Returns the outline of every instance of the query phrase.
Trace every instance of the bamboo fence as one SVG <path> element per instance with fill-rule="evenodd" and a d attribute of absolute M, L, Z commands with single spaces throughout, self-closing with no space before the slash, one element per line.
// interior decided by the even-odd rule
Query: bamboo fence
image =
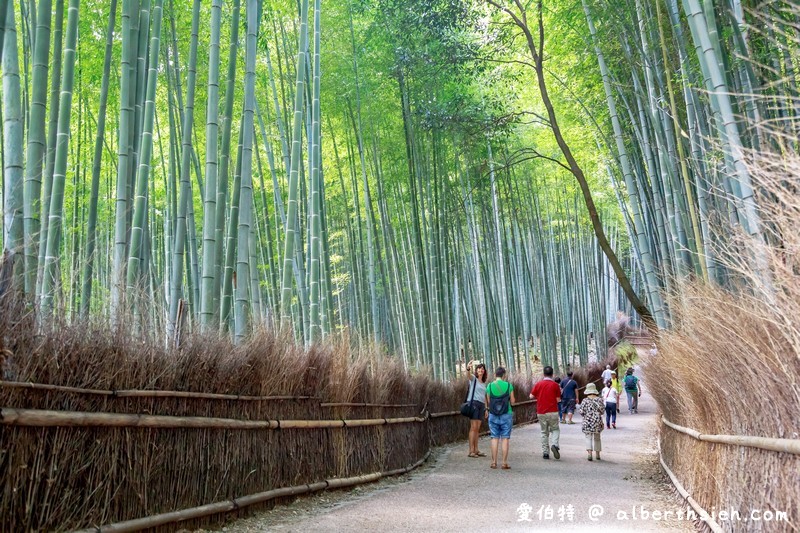
<path fill-rule="evenodd" d="M 276 489 L 241 497 L 235 499 L 157 515 L 77 531 L 76 533 L 114 533 L 132 532 L 185 521 L 234 511 L 278 498 L 300 495 L 323 490 L 343 488 L 377 481 L 382 478 L 407 473 L 422 465 L 430 457 L 430 451 L 417 462 L 409 466 L 385 472 L 380 472 L 341 479 L 331 479 L 320 482 Z"/>
<path fill-rule="evenodd" d="M 222 512 L 239 513 L 246 503 L 250 512 L 279 504 L 306 487 L 336 488 L 349 479 L 370 480 L 376 473 L 397 474 L 422 460 L 433 447 L 467 438 L 468 421 L 453 411 L 466 396 L 467 380 L 445 384 L 422 372 L 410 375 L 393 357 L 377 362 L 373 354 L 354 355 L 348 342 L 315 345 L 307 349 L 265 331 L 237 346 L 217 337 L 186 336 L 179 349 L 166 349 L 131 332 L 84 325 L 42 332 L 23 310 L 6 313 L 0 304 L 0 531 L 68 531 L 110 525 L 121 528 L 149 527 L 163 532 L 218 523 Z M 177 512 L 179 523 L 147 523 L 119 524 Z M 514 409 L 517 422 L 535 419 L 535 406 L 526 403 Z M 212 505 L 210 513 L 186 514 L 188 510 Z M 517 390 L 528 386 L 517 380 Z"/>
<path fill-rule="evenodd" d="M 680 482 L 664 460 L 663 454 L 661 451 L 660 438 L 658 443 L 659 455 L 659 460 L 662 467 L 670 479 L 676 489 L 683 499 L 687 502 L 713 533 L 723 533 L 724 530 L 719 525 L 708 513 L 689 493 Z"/>
<path fill-rule="evenodd" d="M 370 482 L 386 476 L 407 472 L 423 463 L 432 447 L 465 438 L 468 426 L 458 411 L 440 410 L 444 406 L 460 404 L 464 388 L 427 384 L 406 397 L 420 401 L 405 403 L 378 401 L 322 401 L 314 395 L 243 395 L 165 390 L 123 389 L 115 390 L 29 382 L 1 381 L 0 427 L 0 447 L 6 454 L 0 465 L 3 498 L 0 507 L 0 530 L 51 530 L 132 531 L 143 529 L 174 530 L 179 524 L 198 526 L 217 521 L 221 515 L 248 507 L 257 509 L 300 494 Z M 535 417 L 535 401 L 515 403 L 516 422 L 526 422 Z M 383 416 L 383 409 L 406 412 L 400 416 Z"/>

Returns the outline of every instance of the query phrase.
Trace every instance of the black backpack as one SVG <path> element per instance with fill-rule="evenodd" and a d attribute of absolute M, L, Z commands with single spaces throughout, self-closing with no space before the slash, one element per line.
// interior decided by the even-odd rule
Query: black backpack
<path fill-rule="evenodd" d="M 489 411 L 490 413 L 498 416 L 503 415 L 508 413 L 509 406 L 511 385 L 507 383 L 507 390 L 502 396 L 495 396 L 490 393 Z M 491 387 L 492 383 L 488 386 Z"/>

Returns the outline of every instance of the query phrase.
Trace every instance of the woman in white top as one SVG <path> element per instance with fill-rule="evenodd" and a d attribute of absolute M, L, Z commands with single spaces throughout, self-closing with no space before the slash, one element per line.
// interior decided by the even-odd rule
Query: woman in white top
<path fill-rule="evenodd" d="M 606 427 L 616 429 L 616 420 L 618 397 L 618 392 L 612 385 L 612 381 L 607 379 L 605 388 L 602 390 L 601 397 L 605 403 L 606 423 Z"/>
<path fill-rule="evenodd" d="M 469 457 L 473 458 L 486 456 L 486 454 L 478 450 L 478 444 L 480 427 L 483 420 L 486 407 L 485 403 L 486 391 L 486 382 L 488 377 L 485 365 L 475 361 L 470 361 L 466 368 L 469 381 L 469 387 L 467 397 L 467 401 L 472 400 L 472 414 L 470 418 L 469 443 Z"/>

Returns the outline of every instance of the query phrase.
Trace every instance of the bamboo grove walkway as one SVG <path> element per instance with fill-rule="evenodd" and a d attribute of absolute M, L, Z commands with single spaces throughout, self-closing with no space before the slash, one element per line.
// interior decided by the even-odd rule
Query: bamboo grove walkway
<path fill-rule="evenodd" d="M 279 511 L 262 514 L 230 524 L 226 532 L 283 531 L 518 531 L 541 530 L 590 531 L 696 531 L 691 521 L 678 518 L 678 512 L 686 510 L 681 501 L 670 494 L 658 468 L 654 433 L 656 412 L 655 402 L 645 393 L 641 401 L 639 415 L 628 415 L 624 403 L 618 421 L 618 430 L 604 430 L 602 461 L 587 462 L 579 414 L 575 425 L 561 425 L 561 460 L 542 460 L 538 423 L 515 428 L 512 434 L 509 471 L 491 470 L 489 458 L 471 459 L 466 456 L 466 442 L 447 447 L 437 457 L 434 464 L 411 474 L 406 481 L 367 489 L 339 498 L 335 505 L 300 501 Z M 653 511 L 673 513 L 669 519 L 655 519 Z M 484 436 L 480 443 L 481 450 L 489 454 L 489 438 Z"/>

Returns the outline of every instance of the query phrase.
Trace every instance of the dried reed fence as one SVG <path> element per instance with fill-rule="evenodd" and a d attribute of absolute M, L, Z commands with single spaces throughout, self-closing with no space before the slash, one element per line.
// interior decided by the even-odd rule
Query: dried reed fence
<path fill-rule="evenodd" d="M 658 355 L 650 359 L 644 367 L 648 388 L 673 426 L 661 427 L 661 451 L 665 462 L 695 500 L 708 512 L 736 509 L 745 517 L 751 510 L 788 512 L 789 522 L 719 522 L 725 531 L 800 531 L 800 455 L 745 445 L 750 439 L 722 442 L 674 429 L 674 425 L 690 428 L 699 434 L 788 440 L 796 443 L 800 436 L 800 321 L 800 190 L 787 176 L 800 176 L 800 158 L 763 158 L 752 169 L 762 191 L 769 191 L 769 198 L 760 197 L 765 229 L 774 248 L 744 242 L 741 264 L 728 265 L 729 274 L 736 277 L 742 288 L 736 292 L 708 286 L 686 285 L 668 301 L 676 322 L 672 330 L 664 332 L 658 341 Z M 769 274 L 753 272 L 753 257 L 764 257 L 769 266 Z"/>
<path fill-rule="evenodd" d="M 218 521 L 221 513 L 249 512 L 242 505 L 263 509 L 302 491 L 296 487 L 334 487 L 352 479 L 370 481 L 374 476 L 397 474 L 420 462 L 434 446 L 466 438 L 468 422 L 459 415 L 431 417 L 427 413 L 446 413 L 457 408 L 466 392 L 466 383 L 442 384 L 420 374 L 410 375 L 390 360 L 379 361 L 369 354 L 353 355 L 346 340 L 305 350 L 266 331 L 237 348 L 221 340 L 191 335 L 179 351 L 169 352 L 128 332 L 81 324 L 38 333 L 25 309 L 6 299 L 0 302 L 0 408 L 0 531 L 75 530 L 163 515 L 191 518 L 192 527 Z M 120 527 L 176 529 L 161 518 Z M 535 418 L 535 407 L 527 402 L 516 409 L 518 421 Z M 210 514 L 193 515 L 186 510 L 215 504 Z"/>

